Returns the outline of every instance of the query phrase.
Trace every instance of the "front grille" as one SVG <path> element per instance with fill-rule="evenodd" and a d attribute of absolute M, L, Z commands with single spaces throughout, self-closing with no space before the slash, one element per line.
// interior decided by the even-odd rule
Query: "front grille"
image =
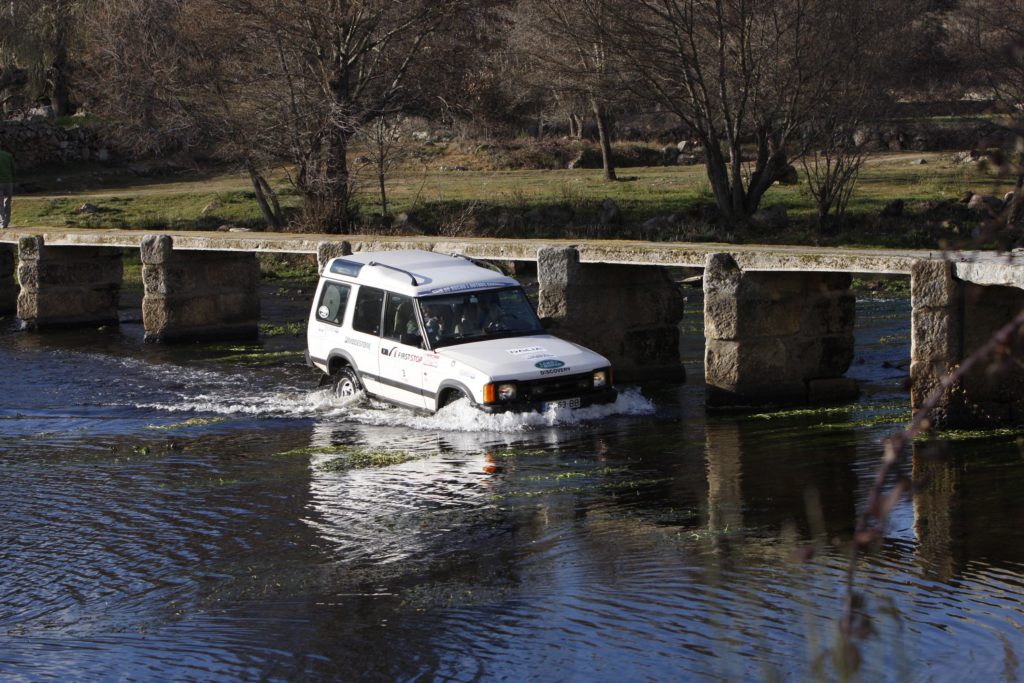
<path fill-rule="evenodd" d="M 558 400 L 582 396 L 592 392 L 592 373 L 585 373 L 521 382 L 519 386 L 519 398 L 531 401 L 545 401 Z"/>

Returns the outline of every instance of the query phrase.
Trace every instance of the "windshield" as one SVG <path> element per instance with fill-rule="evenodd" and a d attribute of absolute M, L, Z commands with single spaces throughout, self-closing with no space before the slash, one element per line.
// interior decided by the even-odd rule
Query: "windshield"
<path fill-rule="evenodd" d="M 503 289 L 470 292 L 422 298 L 418 300 L 425 331 L 432 348 L 489 339 L 543 333 L 543 328 L 524 291 L 519 286 Z"/>

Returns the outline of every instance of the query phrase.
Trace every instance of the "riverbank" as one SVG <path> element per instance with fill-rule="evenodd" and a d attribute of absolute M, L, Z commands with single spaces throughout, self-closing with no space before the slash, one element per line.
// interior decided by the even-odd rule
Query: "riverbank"
<path fill-rule="evenodd" d="M 380 203 L 366 176 L 357 194 L 364 220 L 359 232 L 395 235 L 479 236 L 508 238 L 563 237 L 673 241 L 932 248 L 962 244 L 973 239 L 986 216 L 960 201 L 969 192 L 1001 198 L 1012 186 L 1011 179 L 956 160 L 953 153 L 891 153 L 875 157 L 865 164 L 845 221 L 824 231 L 818 227 L 812 200 L 804 181 L 771 188 L 761 206 L 775 207 L 772 219 L 739 226 L 722 225 L 716 218 L 703 166 L 658 166 L 622 168 L 619 182 L 603 181 L 600 169 L 468 170 L 468 166 L 446 163 L 464 158 L 440 152 L 427 160 L 404 163 L 387 184 L 390 217 L 382 217 Z M 212 230 L 233 227 L 261 230 L 262 219 L 247 177 L 222 168 L 203 168 L 156 164 L 123 168 L 81 164 L 36 172 L 21 179 L 22 191 L 14 203 L 13 224 L 46 227 L 106 227 L 153 230 Z M 302 203 L 281 172 L 272 178 L 285 212 L 296 216 Z M 987 237 L 987 246 L 1013 246 L 1017 236 L 994 234 Z"/>

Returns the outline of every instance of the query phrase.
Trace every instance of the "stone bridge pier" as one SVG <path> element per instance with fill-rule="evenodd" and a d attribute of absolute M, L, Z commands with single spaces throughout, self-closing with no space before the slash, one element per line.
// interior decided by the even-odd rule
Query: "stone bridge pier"
<path fill-rule="evenodd" d="M 797 403 L 847 400 L 857 395 L 857 383 L 843 377 L 853 359 L 854 347 L 855 297 L 850 288 L 852 278 L 849 273 L 743 271 L 730 254 L 709 254 L 704 274 L 705 372 L 708 404 L 712 406 L 734 406 L 767 403 Z"/>
<path fill-rule="evenodd" d="M 255 252 L 202 251 L 174 250 L 172 237 L 167 235 L 146 235 L 142 241 L 141 256 L 143 267 L 144 297 L 142 305 L 146 342 L 169 342 L 207 340 L 248 340 L 257 338 L 260 312 L 259 289 L 259 265 Z"/>
<path fill-rule="evenodd" d="M 914 263 L 911 270 L 912 332 L 911 363 L 911 402 L 915 412 L 924 408 L 931 395 L 939 389 L 943 377 L 989 340 L 993 333 L 1011 320 L 1024 306 L 1024 290 L 1014 286 L 976 284 L 958 279 L 954 274 L 954 263 L 922 260 Z M 1024 371 L 1019 340 L 1014 349 L 1005 349 L 1003 355 L 980 362 L 954 386 L 940 395 L 931 416 L 932 423 L 943 427 L 992 426 L 1024 423 Z"/>
<path fill-rule="evenodd" d="M 632 381 L 652 378 L 678 380 L 686 378 L 679 354 L 679 324 L 684 314 L 684 298 L 663 267 L 581 263 L 576 247 L 546 247 L 538 250 L 538 277 L 540 285 L 539 316 L 550 319 L 550 330 L 554 334 L 592 349 L 611 360 L 617 380 Z"/>
<path fill-rule="evenodd" d="M 122 252 L 120 248 L 102 247 L 46 246 L 40 235 L 20 238 L 18 275 L 20 290 L 17 299 L 17 314 L 24 329 L 37 330 L 69 327 L 118 325 L 118 305 L 123 273 Z M 0 294 L 5 288 L 5 257 L 0 254 Z"/>
<path fill-rule="evenodd" d="M 16 249 L 15 245 L 0 244 L 0 316 L 16 312 L 19 287 L 15 277 Z"/>

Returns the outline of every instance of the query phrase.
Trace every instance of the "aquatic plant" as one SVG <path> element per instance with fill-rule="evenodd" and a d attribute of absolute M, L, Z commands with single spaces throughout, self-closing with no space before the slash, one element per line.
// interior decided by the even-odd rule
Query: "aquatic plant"
<path fill-rule="evenodd" d="M 317 465 L 317 469 L 327 472 L 337 472 L 355 469 L 366 469 L 392 466 L 415 460 L 430 458 L 440 454 L 434 451 L 420 452 L 371 448 L 352 444 L 329 446 L 316 446 L 285 451 L 278 453 L 279 457 L 306 457 L 317 455 L 339 456 Z"/>
<path fill-rule="evenodd" d="M 159 430 L 170 430 L 200 426 L 205 426 L 225 422 L 229 419 L 225 417 L 195 417 L 176 423 L 161 425 L 148 425 L 148 429 Z"/>
<path fill-rule="evenodd" d="M 306 332 L 306 320 L 296 322 L 289 322 L 281 324 L 263 323 L 259 323 L 259 331 L 262 335 L 267 337 L 282 336 L 300 336 Z"/>
<path fill-rule="evenodd" d="M 296 351 L 278 351 L 270 352 L 261 350 L 257 351 L 253 350 L 248 352 L 236 353 L 218 357 L 210 360 L 219 363 L 228 362 L 252 365 L 269 365 L 285 361 L 297 360 L 303 358 L 303 353 Z"/>

